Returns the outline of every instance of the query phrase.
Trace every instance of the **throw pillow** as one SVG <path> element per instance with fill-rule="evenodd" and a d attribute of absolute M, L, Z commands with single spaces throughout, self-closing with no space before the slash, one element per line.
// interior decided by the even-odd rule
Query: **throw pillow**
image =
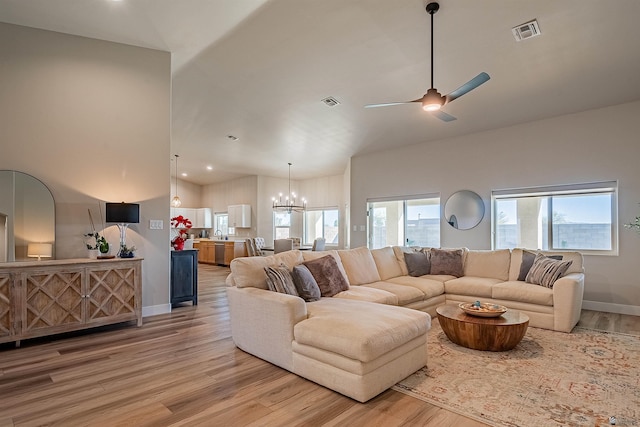
<path fill-rule="evenodd" d="M 293 279 L 286 265 L 281 264 L 277 267 L 265 267 L 264 269 L 267 276 L 267 283 L 269 290 L 280 293 L 299 296 L 293 281 Z"/>
<path fill-rule="evenodd" d="M 431 266 L 428 252 L 420 250 L 421 251 L 410 252 L 412 253 L 406 252 L 404 253 L 404 257 L 407 267 L 409 275 L 414 277 L 418 277 L 429 274 L 431 269 Z"/>
<path fill-rule="evenodd" d="M 526 277 L 525 281 L 529 283 L 541 285 L 548 288 L 553 288 L 554 282 L 564 274 L 569 268 L 573 261 L 561 261 L 552 259 L 538 253 L 535 258 L 533 265 Z"/>
<path fill-rule="evenodd" d="M 327 255 L 313 260 L 307 261 L 303 263 L 310 271 L 317 283 L 322 297 L 331 297 L 338 293 L 349 289 L 349 285 L 345 278 L 339 269 L 336 261 L 332 255 Z"/>
<path fill-rule="evenodd" d="M 536 255 L 536 253 L 527 250 L 523 250 L 522 259 L 519 275 L 517 280 L 521 281 L 525 281 L 527 275 L 533 265 Z M 564 256 L 560 255 L 547 256 L 547 257 L 556 260 L 562 260 Z"/>
<path fill-rule="evenodd" d="M 463 266 L 463 249 L 438 249 L 432 248 L 430 251 L 431 254 L 430 259 L 431 265 L 430 274 L 435 275 L 449 275 L 457 277 L 460 277 L 464 275 Z"/>
<path fill-rule="evenodd" d="M 320 300 L 321 294 L 319 286 L 308 268 L 304 265 L 298 265 L 293 268 L 292 275 L 294 284 L 299 295 L 301 297 L 307 302 L 311 302 Z"/>

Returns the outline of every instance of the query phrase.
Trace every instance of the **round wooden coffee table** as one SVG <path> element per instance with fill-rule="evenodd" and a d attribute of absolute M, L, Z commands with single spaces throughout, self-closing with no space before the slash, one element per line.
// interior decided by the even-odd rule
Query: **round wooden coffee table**
<path fill-rule="evenodd" d="M 491 318 L 468 315 L 456 305 L 446 304 L 435 308 L 442 329 L 451 341 L 459 345 L 472 349 L 488 351 L 505 351 L 513 349 L 524 337 L 530 320 L 526 314 L 510 309 L 500 316 Z"/>

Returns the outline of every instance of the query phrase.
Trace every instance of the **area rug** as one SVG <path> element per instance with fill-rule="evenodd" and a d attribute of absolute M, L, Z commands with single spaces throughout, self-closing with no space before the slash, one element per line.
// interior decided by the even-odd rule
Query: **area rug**
<path fill-rule="evenodd" d="M 485 352 L 464 348 L 450 342 L 434 318 L 428 341 L 428 366 L 395 385 L 394 389 L 440 407 L 493 426 L 610 426 L 610 416 L 615 416 L 618 426 L 640 426 L 640 337 L 622 334 L 602 332 L 578 328 L 569 334 L 530 327 L 522 341 L 515 349 L 507 352 Z"/>

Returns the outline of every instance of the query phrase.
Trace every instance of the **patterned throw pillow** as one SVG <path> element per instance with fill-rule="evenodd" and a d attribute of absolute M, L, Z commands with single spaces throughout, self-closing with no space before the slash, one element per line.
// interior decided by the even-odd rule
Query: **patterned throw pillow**
<path fill-rule="evenodd" d="M 521 281 L 525 281 L 527 275 L 533 265 L 534 261 L 535 261 L 536 253 L 531 251 L 523 250 L 521 266 L 520 267 L 519 275 L 517 280 Z M 564 256 L 560 255 L 552 255 L 546 257 L 556 260 L 562 260 Z"/>
<path fill-rule="evenodd" d="M 431 266 L 429 258 L 429 252 L 421 250 L 420 251 L 410 252 L 405 252 L 404 257 L 408 272 L 410 276 L 414 277 L 418 277 L 429 274 L 431 269 Z"/>
<path fill-rule="evenodd" d="M 438 249 L 432 248 L 430 252 L 431 254 L 430 258 L 431 266 L 430 274 L 435 275 L 451 275 L 456 277 L 460 277 L 464 275 L 462 258 L 463 256 L 463 249 L 458 249 L 452 250 Z"/>
<path fill-rule="evenodd" d="M 307 302 L 311 302 L 320 300 L 321 294 L 319 286 L 308 268 L 304 265 L 298 265 L 293 268 L 292 275 L 294 283 L 300 297 L 301 297 Z"/>
<path fill-rule="evenodd" d="M 336 261 L 331 254 L 319 258 L 302 263 L 308 268 L 316 281 L 323 297 L 331 297 L 338 293 L 349 289 L 349 285 L 346 279 L 340 270 Z"/>
<path fill-rule="evenodd" d="M 533 265 L 526 277 L 525 281 L 529 283 L 541 285 L 548 288 L 552 288 L 556 280 L 564 275 L 572 263 L 572 261 L 560 261 L 552 259 L 538 253 L 535 258 Z"/>
<path fill-rule="evenodd" d="M 299 296 L 295 286 L 290 272 L 285 264 L 281 264 L 277 267 L 264 267 L 267 277 L 267 283 L 269 290 L 280 293 Z"/>

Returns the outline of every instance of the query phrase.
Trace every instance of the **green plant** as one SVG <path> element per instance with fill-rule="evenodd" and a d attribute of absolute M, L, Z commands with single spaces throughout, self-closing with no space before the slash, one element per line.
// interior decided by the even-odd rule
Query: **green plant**
<path fill-rule="evenodd" d="M 630 229 L 635 229 L 636 232 L 640 233 L 640 216 L 636 216 L 634 222 L 625 224 L 624 227 Z"/>
<path fill-rule="evenodd" d="M 127 247 L 126 245 L 122 245 L 120 249 L 118 256 L 122 258 L 130 258 L 134 256 L 134 251 L 136 250 L 135 246 Z"/>

